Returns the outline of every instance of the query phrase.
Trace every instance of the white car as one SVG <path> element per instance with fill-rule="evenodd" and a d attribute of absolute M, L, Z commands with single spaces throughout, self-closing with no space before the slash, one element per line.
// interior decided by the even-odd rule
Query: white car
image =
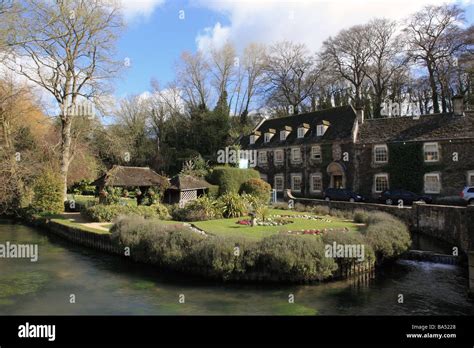
<path fill-rule="evenodd" d="M 474 186 L 468 186 L 464 188 L 460 195 L 462 199 L 463 199 L 470 204 L 474 204 Z"/>

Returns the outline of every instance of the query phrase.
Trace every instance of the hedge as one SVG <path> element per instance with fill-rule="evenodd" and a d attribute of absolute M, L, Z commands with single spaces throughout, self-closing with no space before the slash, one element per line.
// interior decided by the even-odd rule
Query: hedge
<path fill-rule="evenodd" d="M 168 208 L 161 204 L 156 204 L 149 206 L 136 206 L 114 205 L 108 205 L 98 204 L 81 211 L 81 214 L 88 220 L 96 222 L 110 222 L 119 216 L 136 215 L 146 218 L 154 218 L 165 219 L 169 218 Z"/>
<path fill-rule="evenodd" d="M 215 167 L 212 172 L 207 179 L 212 184 L 219 186 L 219 194 L 221 195 L 226 193 L 231 192 L 237 193 L 243 183 L 253 178 L 260 178 L 259 172 L 253 169 L 243 169 L 232 167 Z"/>

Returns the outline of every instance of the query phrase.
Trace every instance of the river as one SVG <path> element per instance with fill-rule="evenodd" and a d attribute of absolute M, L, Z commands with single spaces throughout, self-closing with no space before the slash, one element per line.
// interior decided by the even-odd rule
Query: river
<path fill-rule="evenodd" d="M 389 266 L 383 266 L 370 281 L 349 280 L 310 285 L 223 284 L 203 281 L 184 276 L 175 276 L 163 274 L 151 266 L 137 264 L 122 258 L 93 251 L 64 241 L 23 225 L 0 222 L 0 243 L 39 244 L 39 259 L 36 263 L 26 259 L 0 259 L 0 315 L 208 315 L 430 315 L 474 315 L 474 304 L 466 295 L 468 281 L 466 271 L 457 266 L 401 260 Z M 294 296 L 294 303 L 288 303 L 290 293 Z M 398 303 L 399 294 L 403 295 L 404 303 Z M 75 295 L 75 303 L 70 303 L 71 295 Z"/>

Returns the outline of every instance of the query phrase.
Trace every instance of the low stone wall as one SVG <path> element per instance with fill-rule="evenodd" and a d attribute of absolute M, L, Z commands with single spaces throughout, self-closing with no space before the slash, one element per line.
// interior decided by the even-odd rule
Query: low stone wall
<path fill-rule="evenodd" d="M 467 254 L 467 252 L 474 249 L 474 206 L 463 207 L 453 206 L 433 205 L 415 202 L 412 207 L 406 207 L 390 206 L 381 204 L 365 203 L 356 203 L 336 201 L 327 202 L 323 200 L 289 197 L 296 202 L 313 205 L 320 205 L 327 206 L 333 209 L 348 211 L 353 211 L 357 209 L 361 209 L 369 211 L 381 211 L 386 212 L 398 217 L 408 225 L 411 231 L 421 233 L 435 238 L 450 244 L 459 248 L 459 250 Z"/>

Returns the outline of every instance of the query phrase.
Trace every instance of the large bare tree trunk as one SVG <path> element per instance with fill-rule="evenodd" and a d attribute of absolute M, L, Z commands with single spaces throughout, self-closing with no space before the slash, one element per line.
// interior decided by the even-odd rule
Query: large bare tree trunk
<path fill-rule="evenodd" d="M 433 67 L 431 66 L 431 62 L 427 64 L 429 74 L 430 88 L 431 86 L 432 97 L 433 107 L 434 113 L 438 113 L 440 112 L 439 105 L 437 89 L 436 81 L 435 79 Z"/>
<path fill-rule="evenodd" d="M 71 137 L 71 127 L 72 119 L 69 117 L 63 117 L 62 120 L 61 145 L 61 174 L 63 185 L 63 200 L 66 201 L 67 199 L 67 183 L 68 173 L 70 162 Z"/>

